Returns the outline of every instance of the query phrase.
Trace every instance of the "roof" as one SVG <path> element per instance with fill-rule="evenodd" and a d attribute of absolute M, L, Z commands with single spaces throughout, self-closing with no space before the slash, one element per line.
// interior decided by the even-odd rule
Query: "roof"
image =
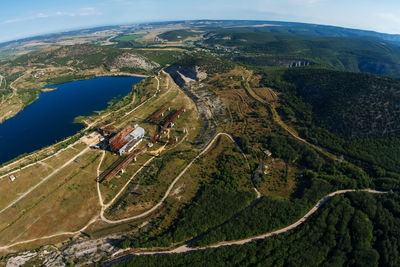
<path fill-rule="evenodd" d="M 126 140 L 127 135 L 134 130 L 134 127 L 132 125 L 128 125 L 128 126 L 111 138 L 109 143 L 112 150 L 117 151 L 123 147 L 128 141 L 129 140 Z"/>
<path fill-rule="evenodd" d="M 127 138 L 129 141 L 133 139 L 137 139 L 143 137 L 145 134 L 145 130 L 141 127 L 137 125 L 134 126 L 136 126 L 134 131 L 133 131 L 129 134 Z"/>

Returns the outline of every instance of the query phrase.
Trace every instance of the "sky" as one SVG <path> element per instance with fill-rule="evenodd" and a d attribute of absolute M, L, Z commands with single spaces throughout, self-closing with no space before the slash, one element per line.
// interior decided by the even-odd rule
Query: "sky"
<path fill-rule="evenodd" d="M 96 0 L 0 0 L 0 42 L 49 33 L 107 25 L 127 24 L 156 21 L 204 19 L 239 19 L 272 20 L 313 23 L 330 25 L 400 34 L 400 0 L 394 0 L 199 0 Z"/>

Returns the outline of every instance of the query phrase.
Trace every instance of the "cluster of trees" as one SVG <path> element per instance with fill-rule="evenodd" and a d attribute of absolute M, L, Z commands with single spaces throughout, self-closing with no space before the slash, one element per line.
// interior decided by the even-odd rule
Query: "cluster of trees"
<path fill-rule="evenodd" d="M 271 151 L 275 157 L 283 159 L 288 162 L 292 162 L 296 161 L 297 165 L 302 168 L 311 169 L 311 170 L 320 171 L 324 164 L 324 159 L 316 152 L 308 146 L 292 138 L 282 135 L 274 135 L 267 138 L 267 146 Z"/>
<path fill-rule="evenodd" d="M 400 160 L 400 137 L 397 132 L 400 127 L 400 121 L 397 115 L 399 109 L 395 105 L 396 101 L 395 92 L 400 91 L 400 83 L 392 79 L 363 74 L 339 72 L 318 68 L 298 68 L 284 71 L 280 70 L 262 72 L 263 78 L 261 82 L 261 86 L 270 86 L 278 89 L 282 92 L 281 99 L 281 105 L 278 111 L 282 118 L 297 128 L 300 134 L 313 143 L 325 148 L 366 169 L 372 177 L 393 178 L 393 174 L 386 176 L 381 173 L 377 174 L 375 170 L 379 168 L 392 172 L 399 172 Z M 289 146 L 284 145 L 284 156 L 295 155 Z"/>
<path fill-rule="evenodd" d="M 302 225 L 296 229 L 274 237 L 240 246 L 224 247 L 185 254 L 176 254 L 153 256 L 139 256 L 114 264 L 118 266 L 200 266 L 209 265 L 211 261 L 214 266 L 253 266 L 257 265 L 270 266 L 380 266 L 400 266 L 399 252 L 400 236 L 400 195 L 396 194 L 374 196 L 370 194 L 358 192 L 334 197 Z"/>
<path fill-rule="evenodd" d="M 398 116 L 400 110 L 397 104 L 400 99 L 397 92 L 400 92 L 400 84 L 397 80 L 366 74 L 342 72 L 318 68 L 294 68 L 285 72 L 283 76 L 284 80 L 294 85 L 294 88 L 281 88 L 286 93 L 285 99 L 290 107 L 296 112 L 303 112 L 303 103 L 308 103 L 312 110 L 312 123 L 318 126 L 327 128 L 336 134 L 346 139 L 363 137 L 370 138 L 378 138 L 392 136 L 400 130 L 400 120 Z M 310 121 L 300 118 L 304 122 L 310 123 Z"/>
<path fill-rule="evenodd" d="M 132 246 L 137 247 L 168 246 L 174 243 L 186 240 L 199 235 L 214 227 L 223 223 L 250 204 L 255 197 L 254 191 L 249 187 L 244 186 L 243 179 L 250 180 L 245 161 L 240 153 L 230 151 L 226 151 L 219 155 L 214 166 L 209 165 L 202 170 L 202 176 L 213 178 L 208 182 L 204 182 L 194 199 L 183 209 L 178 218 L 170 228 L 160 235 L 155 237 L 144 234 L 128 243 Z"/>
<path fill-rule="evenodd" d="M 167 65 L 168 64 L 172 64 L 177 61 L 181 59 L 184 55 L 184 53 L 179 51 L 163 50 L 145 50 L 137 49 L 139 50 L 135 50 L 134 49 L 135 53 L 145 56 L 151 60 L 156 62 L 163 66 Z"/>
<path fill-rule="evenodd" d="M 194 37 L 199 35 L 202 33 L 192 31 L 190 30 L 183 29 L 181 30 L 174 30 L 165 32 L 157 36 L 168 41 L 181 41 L 189 37 Z"/>
<path fill-rule="evenodd" d="M 226 60 L 218 57 L 207 54 L 191 54 L 186 56 L 174 63 L 177 65 L 185 67 L 186 66 L 199 66 L 200 70 L 205 72 L 209 75 L 220 73 L 225 73 L 231 70 L 234 66 L 231 61 Z"/>
<path fill-rule="evenodd" d="M 383 47 L 380 40 L 373 38 L 345 37 L 338 35 L 334 37 L 318 36 L 310 36 L 311 29 L 306 32 L 281 31 L 277 29 L 272 30 L 267 28 L 243 28 L 215 29 L 205 36 L 204 44 L 210 47 L 227 47 L 232 49 L 241 51 L 243 56 L 238 57 L 236 52 L 231 56 L 240 62 L 262 66 L 267 66 L 276 65 L 287 66 L 287 61 L 282 59 L 291 59 L 307 63 L 330 67 L 342 71 L 361 72 L 400 77 L 400 69 L 397 63 L 400 58 L 400 50 L 397 46 L 387 43 Z M 391 49 L 386 48 L 387 44 Z"/>
<path fill-rule="evenodd" d="M 350 140 L 346 140 L 335 135 L 323 128 L 317 127 L 310 127 L 302 132 L 307 139 L 318 145 L 329 149 L 339 154 L 343 154 L 360 165 L 364 165 L 366 169 L 376 168 L 375 166 L 394 172 L 400 172 L 400 137 L 380 138 L 357 138 Z M 375 176 L 384 176 L 386 172 L 384 173 L 375 171 L 371 173 Z"/>
<path fill-rule="evenodd" d="M 224 224 L 207 232 L 201 239 L 197 239 L 193 245 L 203 246 L 229 240 L 239 240 L 248 237 L 276 230 L 289 225 L 305 214 L 309 207 L 306 202 L 296 199 L 294 200 L 280 199 L 272 197 L 264 197 L 252 207 L 246 210 L 236 217 Z"/>

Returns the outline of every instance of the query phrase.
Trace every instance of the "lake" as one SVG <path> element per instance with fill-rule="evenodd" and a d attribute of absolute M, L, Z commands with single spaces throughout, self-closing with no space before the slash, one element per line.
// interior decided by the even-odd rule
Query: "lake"
<path fill-rule="evenodd" d="M 109 101 L 115 98 L 120 99 L 128 94 L 132 90 L 132 86 L 144 78 L 129 76 L 106 76 L 92 79 L 70 82 L 52 86 L 59 89 L 41 94 L 37 100 L 15 116 L 0 124 L 0 164 L 8 161 L 24 153 L 29 153 L 60 141 L 69 136 L 73 135 L 85 127 L 81 124 L 73 123 L 74 118 L 81 116 L 88 116 L 107 107 Z"/>

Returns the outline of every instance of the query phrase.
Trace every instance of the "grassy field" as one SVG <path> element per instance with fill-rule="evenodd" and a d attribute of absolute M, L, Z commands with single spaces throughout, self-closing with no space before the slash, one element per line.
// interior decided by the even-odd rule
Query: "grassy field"
<path fill-rule="evenodd" d="M 107 184 L 101 182 L 100 189 L 102 193 L 103 201 L 106 204 L 110 202 L 132 176 L 143 164 L 151 158 L 151 156 L 147 154 L 144 154 L 137 157 L 137 161 L 132 163 L 124 170 L 124 174 L 119 174 L 112 180 Z M 102 171 L 111 165 L 118 157 L 117 155 L 107 152 L 107 155 L 102 165 Z M 136 178 L 130 183 L 136 183 L 137 179 Z"/>
<path fill-rule="evenodd" d="M 257 186 L 259 190 L 262 195 L 273 195 L 282 197 L 289 198 L 294 191 L 296 183 L 296 176 L 299 172 L 299 170 L 293 166 L 287 163 L 280 159 L 274 159 L 270 158 L 265 161 L 265 177 L 263 181 Z"/>
<path fill-rule="evenodd" d="M 79 143 L 74 146 L 67 149 L 43 161 L 28 167 L 12 173 L 16 178 L 16 180 L 12 182 L 9 178 L 12 175 L 7 175 L 0 180 L 0 193 L 2 197 L 0 201 L 0 209 L 6 206 L 10 202 L 15 199 L 19 195 L 26 191 L 31 187 L 35 185 L 43 179 L 50 174 L 56 169 L 63 165 L 66 161 L 78 154 L 86 147 L 84 144 Z"/>
<path fill-rule="evenodd" d="M 144 34 L 128 34 L 130 35 L 125 35 L 119 36 L 111 40 L 114 41 L 118 42 L 123 41 L 134 41 L 143 37 L 144 36 L 146 35 Z"/>
<path fill-rule="evenodd" d="M 5 211 L 0 218 L 0 230 L 1 234 L 0 243 L 2 245 L 29 239 L 37 238 L 65 231 L 76 231 L 83 227 L 99 211 L 96 189 L 95 174 L 100 156 L 97 151 L 92 151 L 83 155 L 79 163 L 73 162 L 74 168 L 69 167 L 63 169 L 53 177 L 15 205 Z"/>
<path fill-rule="evenodd" d="M 171 64 L 177 61 L 183 57 L 186 51 L 184 50 L 181 51 L 177 50 L 157 49 L 134 49 L 135 52 L 144 56 L 164 66 L 164 65 Z"/>
<path fill-rule="evenodd" d="M 96 188 L 97 168 L 102 172 L 119 157 L 107 151 L 101 165 L 100 160 L 103 152 L 96 150 L 90 150 L 79 157 L 79 162 L 72 162 L 15 204 L 3 212 L 0 219 L 0 246 L 27 240 L 34 240 L 28 243 L 16 246 L 15 248 L 30 248 L 39 245 L 62 241 L 72 236 L 70 232 L 75 232 L 83 227 L 93 218 L 99 215 L 100 207 Z M 193 153 L 180 153 L 189 149 L 201 128 L 200 117 L 194 104 L 173 82 L 167 74 L 159 75 L 160 89 L 155 95 L 158 83 L 156 79 L 149 79 L 140 84 L 134 94 L 121 101 L 123 104 L 108 108 L 106 111 L 92 117 L 91 123 L 96 120 L 100 123 L 109 121 L 113 122 L 111 127 L 121 128 L 132 122 L 138 123 L 146 129 L 147 136 L 152 137 L 158 127 L 147 119 L 168 102 L 172 108 L 156 123 L 163 124 L 162 120 L 184 105 L 187 109 L 177 120 L 177 126 L 167 132 L 169 137 L 178 137 L 178 142 L 174 144 L 167 144 L 167 139 L 155 145 L 145 154 L 138 157 L 137 161 L 129 165 L 122 176 L 118 176 L 107 185 L 101 183 L 100 188 L 105 205 L 109 202 L 121 189 L 137 170 L 156 153 L 162 153 L 160 160 L 165 155 L 165 164 L 160 172 L 162 179 L 151 184 L 146 176 L 146 169 L 136 177 L 122 196 L 131 194 L 132 186 L 139 185 L 139 190 L 145 194 L 138 199 L 142 204 L 147 203 L 140 209 L 130 208 L 123 214 L 106 214 L 113 218 L 124 217 L 148 209 L 160 199 L 171 182 L 188 161 L 197 154 Z M 33 165 L 15 172 L 16 180 L 12 183 L 6 175 L 0 182 L 0 192 L 3 197 L 0 202 L 0 208 L 4 207 L 19 195 L 25 192 L 67 161 L 75 158 L 87 145 L 79 142 L 74 145 Z M 111 227 L 101 222 L 96 222 L 86 230 L 91 233 L 103 233 L 115 231 L 115 229 L 127 229 L 131 226 L 145 223 L 144 219 L 137 222 L 128 223 Z M 17 169 L 26 164 L 26 160 L 6 166 L 3 170 Z M 145 219 L 154 219 L 161 213 L 165 214 L 169 210 L 167 205 Z M 41 238 L 51 235 L 63 233 L 67 234 L 46 239 Z M 27 81 L 21 81 L 20 87 L 28 86 Z M 146 103 L 138 108 L 138 103 Z M 39 157 L 45 152 L 41 152 L 35 157 Z M 136 106 L 135 112 L 129 112 Z"/>
<path fill-rule="evenodd" d="M 193 102 L 171 81 L 169 77 L 161 75 L 160 94 L 157 98 L 152 99 L 139 109 L 132 115 L 137 122 L 150 132 L 151 137 L 155 129 L 154 124 L 141 122 L 147 120 L 154 112 L 158 110 L 167 103 L 171 106 L 171 110 L 166 112 L 165 116 L 157 123 L 162 123 L 162 120 L 170 115 L 182 106 L 186 106 L 186 111 L 176 120 L 176 126 L 169 131 L 170 137 L 178 137 L 177 147 L 167 144 L 165 148 L 167 150 L 161 154 L 160 158 L 154 160 L 146 169 L 139 173 L 124 195 L 111 207 L 107 214 L 111 218 L 115 219 L 134 215 L 142 212 L 148 209 L 157 203 L 172 181 L 185 166 L 188 160 L 194 157 L 190 152 L 180 153 L 176 152 L 183 151 L 190 147 L 190 142 L 193 142 L 201 128 L 199 120 L 199 116 Z M 152 180 L 148 175 L 154 171 L 160 179 L 156 181 Z M 160 149 L 164 146 L 162 142 L 158 145 L 155 145 L 149 152 Z M 145 162 L 150 156 L 139 156 L 138 163 Z M 126 179 L 138 168 L 134 168 L 122 176 Z M 133 117 L 127 116 L 129 122 Z M 182 131 L 186 128 L 186 134 Z M 123 123 L 118 126 L 123 126 Z M 167 158 L 167 160 L 162 159 Z"/>
<path fill-rule="evenodd" d="M 172 42 L 174 42 L 186 40 L 186 39 L 196 37 L 202 34 L 203 32 L 196 31 L 184 29 L 180 29 L 178 30 L 174 30 L 165 32 L 159 35 L 158 36 L 163 39 Z"/>

